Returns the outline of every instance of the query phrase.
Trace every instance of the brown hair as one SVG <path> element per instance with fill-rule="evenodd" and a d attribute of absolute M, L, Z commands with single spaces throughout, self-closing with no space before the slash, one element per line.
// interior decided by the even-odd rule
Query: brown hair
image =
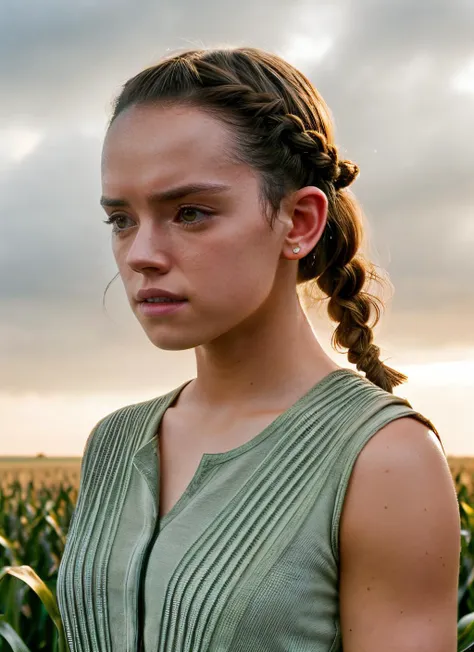
<path fill-rule="evenodd" d="M 346 189 L 360 172 L 358 166 L 350 161 L 339 159 L 329 110 L 320 94 L 303 74 L 277 55 L 252 47 L 232 48 L 192 49 L 165 57 L 157 64 L 144 70 L 127 81 L 115 101 L 110 124 L 123 111 L 132 105 L 155 103 L 185 103 L 205 110 L 231 127 L 235 135 L 235 151 L 231 153 L 234 159 L 248 164 L 260 172 L 262 206 L 271 208 L 270 225 L 272 229 L 282 199 L 289 192 L 311 185 L 319 187 L 328 197 L 328 220 L 322 236 L 312 251 L 299 261 L 297 285 L 313 280 L 329 299 L 327 309 L 330 318 L 338 324 L 333 333 L 331 344 L 337 351 L 337 344 L 348 349 L 348 360 L 365 373 L 368 380 L 391 393 L 393 387 L 407 380 L 406 376 L 387 366 L 379 358 L 380 350 L 373 342 L 373 328 L 379 320 L 383 302 L 367 291 L 366 284 L 372 281 L 383 283 L 373 264 L 366 259 L 360 251 L 364 234 L 362 212 L 352 193 Z M 371 308 L 375 311 L 374 320 L 370 326 Z"/>

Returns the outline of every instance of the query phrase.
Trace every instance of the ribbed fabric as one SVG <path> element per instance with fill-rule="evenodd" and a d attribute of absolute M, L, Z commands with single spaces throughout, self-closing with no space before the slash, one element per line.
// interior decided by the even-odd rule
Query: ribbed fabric
<path fill-rule="evenodd" d="M 391 421 L 408 415 L 422 421 L 439 437 L 434 425 L 402 398 L 384 391 L 350 369 L 338 369 L 325 377 L 253 439 L 229 452 L 203 455 L 195 475 L 179 501 L 163 519 L 158 519 L 159 465 L 156 435 L 163 413 L 188 383 L 159 398 L 121 408 L 98 422 L 87 440 L 82 464 L 79 495 L 58 574 L 58 602 L 71 652 L 337 652 L 341 650 L 338 590 L 339 546 L 339 522 L 351 471 L 362 448 L 374 434 Z"/>

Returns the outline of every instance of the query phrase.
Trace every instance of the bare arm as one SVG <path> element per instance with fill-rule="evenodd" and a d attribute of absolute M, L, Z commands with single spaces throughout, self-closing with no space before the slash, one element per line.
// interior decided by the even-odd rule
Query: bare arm
<path fill-rule="evenodd" d="M 436 438 L 427 427 L 409 416 L 392 422 L 382 429 L 367 443 L 355 463 L 347 491 L 340 523 L 340 603 L 343 652 L 457 652 L 457 599 L 460 553 L 460 528 L 459 511 L 454 484 L 446 459 Z"/>

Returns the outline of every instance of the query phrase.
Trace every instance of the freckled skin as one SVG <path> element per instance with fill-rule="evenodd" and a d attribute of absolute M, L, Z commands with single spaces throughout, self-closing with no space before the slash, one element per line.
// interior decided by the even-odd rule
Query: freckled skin
<path fill-rule="evenodd" d="M 226 162 L 221 154 L 229 136 L 225 127 L 219 122 L 196 110 L 134 107 L 120 115 L 112 125 L 104 143 L 102 174 L 104 195 L 115 197 L 126 197 L 131 207 L 119 210 L 141 226 L 114 237 L 113 250 L 130 303 L 149 338 L 160 348 L 172 350 L 190 348 L 208 341 L 247 319 L 270 298 L 274 289 L 282 242 L 287 230 L 282 223 L 277 222 L 273 233 L 261 213 L 256 175 L 250 167 Z M 134 302 L 134 295 L 141 286 L 160 286 L 188 297 L 190 302 L 181 313 L 165 320 L 152 320 L 141 314 Z M 147 193 L 195 181 L 204 176 L 207 181 L 232 184 L 232 192 L 220 195 L 198 196 L 177 201 L 174 206 L 151 207 L 145 200 Z M 186 229 L 173 220 L 177 204 L 195 204 L 199 207 L 211 209 L 217 214 L 198 229 Z"/>
<path fill-rule="evenodd" d="M 196 108 L 155 106 L 129 107 L 114 120 L 105 138 L 102 160 L 102 191 L 104 196 L 126 200 L 127 207 L 105 209 L 109 216 L 120 215 L 120 232 L 112 236 L 113 252 L 132 310 L 152 343 L 164 350 L 196 349 L 199 378 L 206 377 L 206 391 L 216 397 L 225 393 L 221 378 L 216 377 L 216 364 L 225 376 L 227 394 L 237 401 L 236 389 L 258 381 L 261 400 L 265 395 L 262 383 L 291 375 L 296 379 L 292 389 L 298 397 L 322 376 L 337 368 L 319 344 L 298 300 L 296 286 L 298 256 L 291 252 L 296 240 L 305 251 L 311 251 L 323 233 L 327 218 L 327 198 L 319 188 L 306 187 L 284 196 L 272 230 L 262 207 L 259 175 L 251 166 L 229 160 L 235 136 L 221 121 Z M 139 288 L 163 288 L 188 299 L 184 307 L 165 318 L 154 318 L 143 315 L 135 298 Z M 186 184 L 203 182 L 229 185 L 231 189 L 219 194 L 198 194 L 166 203 L 149 201 L 150 194 Z M 192 206 L 197 227 L 184 228 L 179 210 L 183 206 Z"/>

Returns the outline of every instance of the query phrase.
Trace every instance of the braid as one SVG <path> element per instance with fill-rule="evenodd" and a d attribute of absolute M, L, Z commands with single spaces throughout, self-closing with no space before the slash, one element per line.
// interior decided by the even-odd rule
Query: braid
<path fill-rule="evenodd" d="M 386 391 L 393 393 L 393 387 L 407 381 L 407 376 L 385 365 L 380 359 L 380 349 L 373 342 L 373 329 L 380 319 L 383 303 L 378 297 L 369 293 L 365 288 L 366 282 L 375 281 L 383 285 L 384 281 L 378 274 L 374 265 L 367 261 L 359 251 L 362 235 L 362 226 L 358 209 L 353 198 L 346 193 L 335 192 L 335 198 L 330 207 L 330 213 L 327 228 L 322 239 L 310 255 L 302 259 L 301 276 L 302 280 L 316 278 L 318 287 L 330 298 L 327 307 L 329 318 L 338 323 L 332 337 L 332 347 L 337 350 L 337 345 L 348 349 L 348 361 L 356 365 L 357 370 L 364 371 L 368 379 Z M 373 310 L 375 319 L 369 324 Z"/>
<path fill-rule="evenodd" d="M 407 376 L 385 365 L 380 359 L 380 348 L 373 343 L 373 329 L 380 319 L 383 303 L 376 297 L 363 290 L 366 280 L 382 281 L 371 264 L 358 253 L 362 237 L 362 227 L 360 222 L 358 208 L 348 195 L 338 192 L 352 183 L 359 173 L 358 165 L 349 160 L 339 160 L 336 146 L 328 143 L 323 133 L 313 130 L 305 130 L 301 119 L 293 114 L 273 117 L 277 124 L 274 135 L 279 141 L 312 165 L 312 169 L 325 184 L 329 202 L 329 217 L 325 250 L 329 253 L 328 240 L 332 240 L 333 257 L 325 261 L 318 247 L 300 262 L 300 280 L 309 280 L 318 276 L 317 284 L 329 298 L 328 314 L 332 321 L 339 322 L 332 336 L 332 345 L 337 351 L 337 344 L 348 349 L 348 359 L 359 370 L 365 372 L 367 378 L 388 392 L 393 393 L 393 387 L 407 381 Z M 369 326 L 372 308 L 375 312 L 374 322 Z M 324 271 L 318 274 L 318 268 L 326 262 Z"/>
<path fill-rule="evenodd" d="M 260 173 L 262 206 L 273 208 L 270 227 L 278 215 L 283 197 L 289 192 L 311 185 L 319 187 L 328 197 L 328 216 L 326 228 L 314 249 L 299 261 L 297 283 L 312 281 L 329 297 L 328 316 L 338 323 L 331 344 L 347 347 L 349 361 L 365 372 L 367 378 L 387 391 L 406 380 L 406 376 L 384 365 L 379 359 L 380 349 L 373 344 L 373 327 L 379 321 L 381 301 L 364 290 L 366 279 L 381 281 L 373 265 L 358 254 L 363 232 L 359 207 L 350 193 L 343 190 L 354 181 L 359 172 L 358 166 L 349 160 L 340 160 L 333 139 L 330 113 L 322 97 L 306 77 L 282 58 L 257 48 L 197 49 L 172 54 L 128 80 L 114 103 L 110 125 L 123 110 L 132 105 L 150 103 L 189 104 L 208 112 L 232 128 L 230 159 L 248 164 Z M 375 311 L 375 322 L 369 326 L 372 307 Z"/>
<path fill-rule="evenodd" d="M 350 185 L 359 174 L 359 167 L 350 160 L 342 160 L 338 158 L 338 152 L 336 146 L 330 143 L 322 132 L 311 129 L 306 129 L 302 120 L 299 116 L 292 114 L 274 115 L 269 117 L 275 124 L 272 139 L 280 144 L 280 147 L 287 147 L 292 155 L 296 155 L 301 158 L 303 165 L 310 169 L 312 175 L 329 185 L 335 190 L 339 190 Z M 291 158 L 289 153 L 286 158 Z"/>
<path fill-rule="evenodd" d="M 300 157 L 300 164 L 308 168 L 324 182 L 331 183 L 337 175 L 337 152 L 335 146 L 327 144 L 325 136 L 321 133 L 314 130 L 305 130 L 304 124 L 300 117 L 293 114 L 275 115 L 270 117 L 274 125 L 271 139 L 288 150 L 285 154 L 287 159 L 296 156 Z"/>
<path fill-rule="evenodd" d="M 380 299 L 363 291 L 367 275 L 366 269 L 367 263 L 360 258 L 355 257 L 342 266 L 332 265 L 319 277 L 317 282 L 319 286 L 330 298 L 328 304 L 328 314 L 332 320 L 339 323 L 332 336 L 332 346 L 337 349 L 337 344 L 348 349 L 348 361 L 356 365 L 357 369 L 365 372 L 367 378 L 388 392 L 392 393 L 393 387 L 406 381 L 407 377 L 399 372 L 387 366 L 379 359 L 380 349 L 373 342 L 373 328 L 378 323 L 381 314 Z M 376 312 L 374 321 L 369 327 L 368 322 L 371 317 L 371 308 Z M 372 271 L 372 278 L 377 275 Z"/>

